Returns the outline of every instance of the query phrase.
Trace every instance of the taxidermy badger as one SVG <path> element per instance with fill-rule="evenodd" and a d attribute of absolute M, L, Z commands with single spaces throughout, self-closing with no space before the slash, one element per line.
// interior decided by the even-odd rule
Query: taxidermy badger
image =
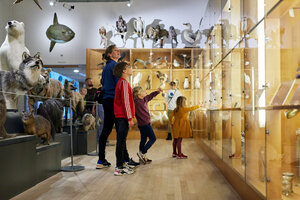
<path fill-rule="evenodd" d="M 38 52 L 33 58 L 24 51 L 23 56 L 23 62 L 20 64 L 19 69 L 13 72 L 9 71 L 0 71 L 0 129 L 0 137 L 7 138 L 8 136 L 6 131 L 4 127 L 4 123 L 6 119 L 6 108 L 16 108 L 16 100 L 19 95 L 24 95 L 28 91 L 33 88 L 38 81 L 40 76 L 41 69 L 43 65 Z"/>

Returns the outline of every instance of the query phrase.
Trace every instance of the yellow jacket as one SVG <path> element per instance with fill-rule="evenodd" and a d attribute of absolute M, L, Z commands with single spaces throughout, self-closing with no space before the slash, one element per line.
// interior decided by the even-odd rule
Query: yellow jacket
<path fill-rule="evenodd" d="M 188 112 L 198 109 L 200 107 L 198 104 L 197 106 L 189 107 L 185 107 L 179 108 L 178 112 L 175 113 L 175 110 L 171 113 L 169 119 L 172 126 L 172 136 L 173 138 L 177 138 L 182 137 L 182 138 L 187 137 L 191 137 L 192 135 L 192 131 L 190 126 L 190 122 L 187 115 L 188 115 Z"/>

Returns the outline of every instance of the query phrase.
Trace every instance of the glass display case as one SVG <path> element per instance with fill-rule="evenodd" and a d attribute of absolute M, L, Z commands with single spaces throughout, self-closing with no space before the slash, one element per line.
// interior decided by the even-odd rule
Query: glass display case
<path fill-rule="evenodd" d="M 300 30 L 299 26 L 300 18 L 300 0 L 263 0 L 259 1 L 245 0 L 215 0 L 215 7 L 219 9 L 214 15 L 220 16 L 214 20 L 214 25 L 204 44 L 198 50 L 194 50 L 194 58 L 200 58 L 194 64 L 195 76 L 200 78 L 200 89 L 193 91 L 195 95 L 194 101 L 203 103 L 207 109 L 206 113 L 201 112 L 196 116 L 200 117 L 193 125 L 194 137 L 202 142 L 209 148 L 227 165 L 234 171 L 261 196 L 266 199 L 300 199 L 300 114 L 300 58 Z M 211 24 L 211 20 L 203 23 Z"/>

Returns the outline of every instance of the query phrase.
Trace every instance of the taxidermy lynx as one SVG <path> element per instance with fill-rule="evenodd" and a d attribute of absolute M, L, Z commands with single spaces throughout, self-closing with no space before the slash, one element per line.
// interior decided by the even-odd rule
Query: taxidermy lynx
<path fill-rule="evenodd" d="M 77 115 L 79 115 L 82 119 L 84 107 L 84 100 L 80 93 L 79 93 L 73 90 L 77 89 L 74 85 L 74 80 L 71 82 L 70 82 L 66 79 L 64 83 L 64 98 L 67 99 L 71 99 L 71 106 L 70 106 L 73 112 L 73 122 L 77 119 Z M 67 108 L 66 111 L 67 112 Z M 66 114 L 67 117 L 67 113 Z"/>
<path fill-rule="evenodd" d="M 49 145 L 50 136 L 51 130 L 51 126 L 49 121 L 42 116 L 40 115 L 33 115 L 33 112 L 23 112 L 22 115 L 22 119 L 25 133 L 27 134 L 34 135 L 43 139 L 43 142 L 41 143 L 45 144 L 45 143 Z"/>

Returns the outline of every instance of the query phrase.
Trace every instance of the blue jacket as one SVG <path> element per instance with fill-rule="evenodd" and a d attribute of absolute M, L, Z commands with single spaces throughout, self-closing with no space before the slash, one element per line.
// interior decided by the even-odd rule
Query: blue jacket
<path fill-rule="evenodd" d="M 113 73 L 113 67 L 118 63 L 112 60 L 109 60 L 107 61 L 102 73 L 102 82 L 104 94 L 103 99 L 109 98 L 113 98 L 114 100 L 115 94 L 115 88 L 117 83 L 119 79 L 119 78 L 114 76 Z"/>

